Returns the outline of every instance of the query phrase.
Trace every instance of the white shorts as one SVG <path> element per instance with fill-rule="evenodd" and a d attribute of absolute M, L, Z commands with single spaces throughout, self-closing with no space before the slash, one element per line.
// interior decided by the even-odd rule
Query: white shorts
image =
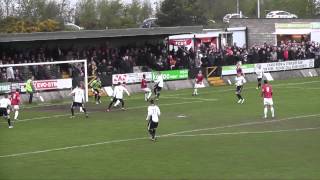
<path fill-rule="evenodd" d="M 19 110 L 19 105 L 14 105 L 13 108 L 15 110 Z"/>
<path fill-rule="evenodd" d="M 273 106 L 273 99 L 271 98 L 264 98 L 264 105 L 268 105 Z"/>
<path fill-rule="evenodd" d="M 151 89 L 149 88 L 145 88 L 141 89 L 143 92 L 151 92 Z"/>
<path fill-rule="evenodd" d="M 205 86 L 203 82 L 199 83 L 195 83 L 194 88 L 204 88 Z"/>

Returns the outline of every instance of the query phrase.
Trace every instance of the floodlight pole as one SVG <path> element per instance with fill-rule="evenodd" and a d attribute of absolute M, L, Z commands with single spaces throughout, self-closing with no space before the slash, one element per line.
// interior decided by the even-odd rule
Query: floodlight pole
<path fill-rule="evenodd" d="M 237 14 L 241 13 L 240 12 L 240 6 L 239 8 L 240 4 L 239 6 L 239 0 L 237 0 L 237 8 L 236 6 L 237 10 Z"/>
<path fill-rule="evenodd" d="M 260 0 L 257 0 L 257 8 L 258 18 L 260 18 Z"/>

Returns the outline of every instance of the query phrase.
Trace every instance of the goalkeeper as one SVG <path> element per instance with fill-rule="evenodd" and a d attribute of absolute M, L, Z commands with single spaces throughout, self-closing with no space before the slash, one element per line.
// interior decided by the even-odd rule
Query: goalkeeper
<path fill-rule="evenodd" d="M 100 92 L 102 85 L 101 81 L 99 77 L 97 77 L 90 85 L 94 94 L 95 98 L 95 100 L 96 104 L 100 104 L 101 103 L 100 99 L 101 97 Z"/>

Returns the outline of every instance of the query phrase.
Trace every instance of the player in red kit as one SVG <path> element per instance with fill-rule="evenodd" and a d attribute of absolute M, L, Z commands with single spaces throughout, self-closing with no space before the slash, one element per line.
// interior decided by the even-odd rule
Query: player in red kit
<path fill-rule="evenodd" d="M 14 115 L 14 120 L 17 120 L 18 119 L 19 111 L 19 106 L 21 101 L 20 98 L 20 91 L 19 89 L 15 89 L 17 90 L 11 94 L 11 104 L 13 109 Z"/>
<path fill-rule="evenodd" d="M 204 82 L 203 84 L 204 77 L 201 71 L 200 70 L 195 79 L 194 90 L 193 94 L 191 95 L 195 96 L 198 95 L 198 88 L 202 88 L 205 87 Z"/>
<path fill-rule="evenodd" d="M 268 111 L 268 107 L 270 109 L 272 116 L 273 119 L 275 117 L 274 112 L 273 101 L 272 96 L 273 94 L 272 87 L 268 82 L 267 80 L 264 80 L 264 85 L 262 87 L 262 91 L 261 95 L 264 99 L 264 118 L 267 118 Z"/>
<path fill-rule="evenodd" d="M 149 89 L 147 83 L 146 76 L 147 75 L 143 74 L 143 77 L 141 81 L 141 89 L 144 93 L 145 101 L 148 101 L 150 98 L 152 94 L 150 87 Z"/>

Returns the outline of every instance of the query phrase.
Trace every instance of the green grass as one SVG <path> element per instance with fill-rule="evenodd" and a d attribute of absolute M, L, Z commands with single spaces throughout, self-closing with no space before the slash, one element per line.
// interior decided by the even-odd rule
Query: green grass
<path fill-rule="evenodd" d="M 263 112 L 262 99 L 259 95 L 259 91 L 255 89 L 255 83 L 246 84 L 243 94 L 246 100 L 244 104 L 237 104 L 233 86 L 199 89 L 200 95 L 196 97 L 191 96 L 192 90 L 188 89 L 175 91 L 163 91 L 158 103 L 162 113 L 157 133 L 160 137 L 156 143 L 149 140 L 145 120 L 147 103 L 143 101 L 142 93 L 126 98 L 127 111 L 113 111 L 108 113 L 103 111 L 110 99 L 104 98 L 102 105 L 88 104 L 90 116 L 87 120 L 81 113 L 74 119 L 69 119 L 69 104 L 56 105 L 46 107 L 40 106 L 21 110 L 20 119 L 13 129 L 8 129 L 5 121 L 0 122 L 0 179 L 150 179 L 320 179 L 320 158 L 319 153 L 320 145 L 319 141 L 320 133 L 320 103 L 319 98 L 320 78 L 307 78 L 284 81 L 278 81 L 272 82 L 276 115 L 275 121 L 262 119 Z M 177 118 L 183 114 L 186 118 Z"/>

